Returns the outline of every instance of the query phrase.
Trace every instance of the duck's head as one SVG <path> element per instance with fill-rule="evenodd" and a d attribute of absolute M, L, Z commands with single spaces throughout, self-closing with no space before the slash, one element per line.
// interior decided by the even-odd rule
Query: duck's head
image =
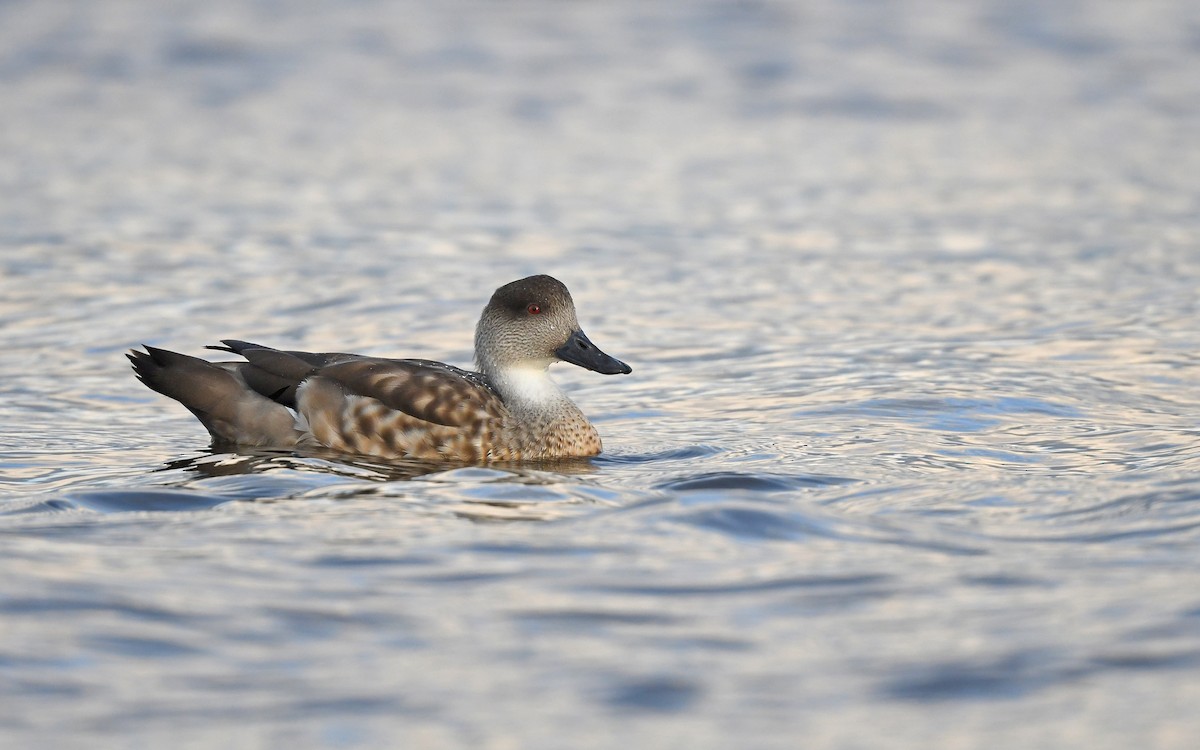
<path fill-rule="evenodd" d="M 580 328 L 571 294 L 563 283 L 548 275 L 535 275 L 509 283 L 496 290 L 483 312 L 476 330 L 475 341 L 477 365 L 482 372 L 493 375 L 505 370 L 522 369 L 544 370 L 555 361 L 564 361 L 604 374 L 627 374 L 632 371 L 628 365 L 606 354 L 593 344 Z"/>

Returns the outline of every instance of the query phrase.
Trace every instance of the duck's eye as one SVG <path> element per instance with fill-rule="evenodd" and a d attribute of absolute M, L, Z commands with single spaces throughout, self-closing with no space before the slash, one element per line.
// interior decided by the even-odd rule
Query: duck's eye
<path fill-rule="evenodd" d="M 531 315 L 536 315 L 540 313 L 541 309 L 539 305 L 535 303 L 530 303 L 527 307 L 527 313 Z"/>

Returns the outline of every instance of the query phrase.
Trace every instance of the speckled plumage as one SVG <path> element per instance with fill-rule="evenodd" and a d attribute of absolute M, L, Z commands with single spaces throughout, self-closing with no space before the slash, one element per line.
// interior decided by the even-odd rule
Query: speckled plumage
<path fill-rule="evenodd" d="M 601 449 L 599 434 L 582 413 L 550 380 L 545 369 L 554 361 L 567 361 L 605 374 L 628 373 L 631 368 L 598 350 L 581 331 L 567 287 L 549 276 L 534 276 L 500 287 L 485 308 L 475 334 L 478 373 L 427 360 L 379 358 L 348 354 L 281 351 L 241 341 L 225 340 L 219 349 L 241 355 L 246 361 L 216 363 L 152 347 L 128 354 L 139 379 L 151 388 L 181 402 L 200 419 L 217 443 L 284 448 L 322 447 L 341 452 L 382 457 L 483 462 L 598 455 Z"/>

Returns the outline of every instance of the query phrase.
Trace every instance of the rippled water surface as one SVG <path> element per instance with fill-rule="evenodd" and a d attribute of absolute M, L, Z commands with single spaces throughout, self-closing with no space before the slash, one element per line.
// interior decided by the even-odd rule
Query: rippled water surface
<path fill-rule="evenodd" d="M 468 747 L 1195 748 L 1200 728 L 1200 13 L 1193 2 L 895 2 L 146 3 L 116 2 L 0 4 L 0 331 L 0 744 L 15 747 Z M 469 365 L 474 318 L 496 285 L 539 271 L 567 282 L 592 340 L 635 368 L 629 377 L 605 377 L 559 364 L 554 374 L 600 428 L 607 451 L 593 462 L 483 467 L 377 463 L 289 453 L 214 453 L 189 413 L 134 381 L 121 352 L 142 342 L 194 353 L 226 336 L 288 347 L 425 357 Z"/>

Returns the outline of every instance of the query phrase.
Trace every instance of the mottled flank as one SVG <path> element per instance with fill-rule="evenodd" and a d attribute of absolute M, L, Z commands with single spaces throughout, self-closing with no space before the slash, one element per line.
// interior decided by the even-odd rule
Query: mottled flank
<path fill-rule="evenodd" d="M 567 287 L 549 276 L 534 276 L 499 288 L 484 311 L 475 336 L 479 373 L 428 360 L 374 358 L 349 354 L 282 351 L 242 341 L 226 340 L 218 349 L 242 355 L 246 362 L 212 362 L 151 347 L 128 354 L 138 376 L 147 386 L 181 402 L 199 418 L 217 443 L 281 447 L 322 447 L 346 453 L 381 457 L 480 462 L 591 456 L 602 450 L 599 434 L 578 408 L 550 381 L 546 369 L 554 361 L 567 361 L 602 373 L 629 373 L 630 367 L 598 350 L 580 329 Z"/>

